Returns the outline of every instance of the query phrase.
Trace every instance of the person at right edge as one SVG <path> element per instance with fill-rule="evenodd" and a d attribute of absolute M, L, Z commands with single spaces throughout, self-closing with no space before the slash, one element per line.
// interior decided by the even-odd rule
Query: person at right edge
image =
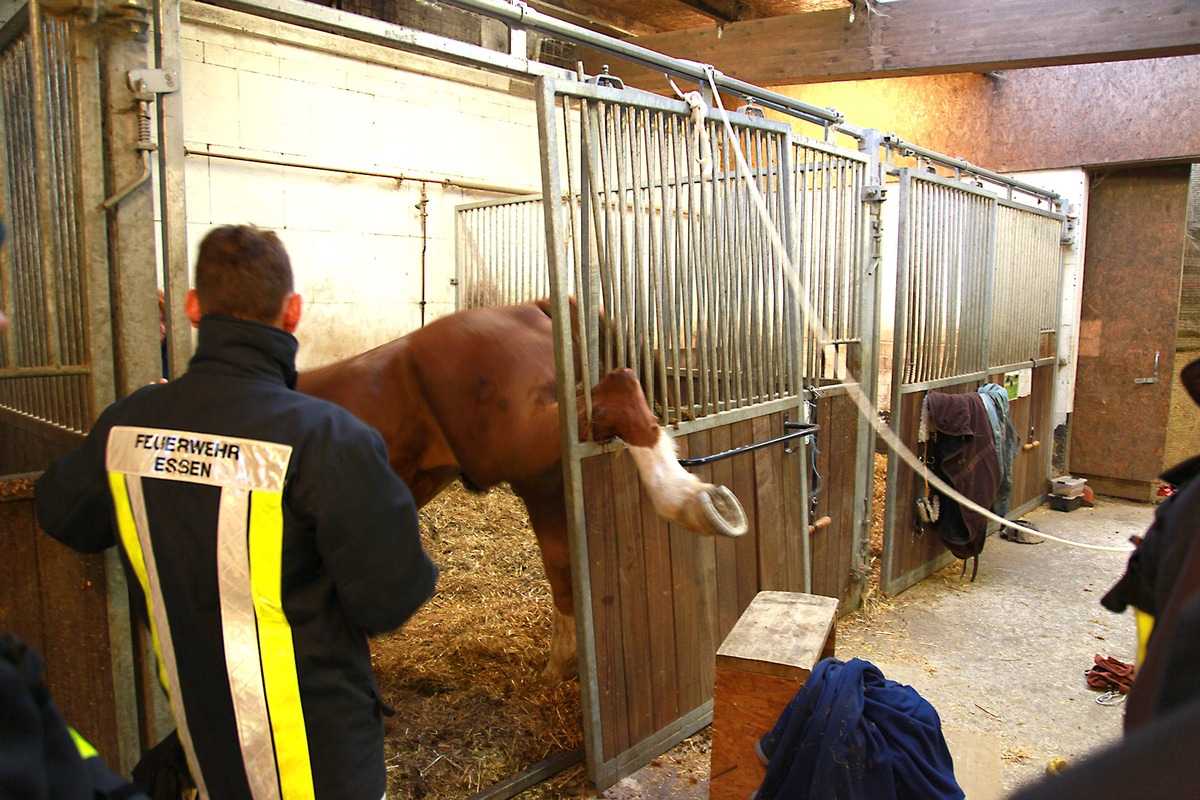
<path fill-rule="evenodd" d="M 1137 669 L 1125 703 L 1125 738 L 1056 776 L 1049 776 L 1012 800 L 1111 800 L 1124 799 L 1150 800 L 1200 797 L 1200 552 L 1200 453 L 1162 473 L 1162 479 L 1177 488 L 1174 494 L 1157 507 L 1153 522 L 1128 560 L 1125 573 L 1101 601 L 1108 610 L 1119 613 L 1133 605 L 1139 617 L 1139 633 L 1149 632 L 1140 644 Z M 1200 359 L 1185 366 L 1180 377 L 1191 398 L 1200 406 Z"/>
<path fill-rule="evenodd" d="M 250 226 L 223 226 L 210 231 L 199 247 L 194 288 L 186 298 L 186 312 L 199 331 L 198 347 L 186 373 L 177 380 L 143 387 L 104 410 L 81 447 L 52 464 L 34 486 L 38 521 L 49 535 L 84 553 L 119 546 L 134 600 L 154 636 L 160 679 L 167 691 L 189 772 L 202 799 L 313 798 L 320 800 L 378 800 L 386 795 L 383 705 L 372 669 L 368 636 L 397 629 L 433 594 L 437 571 L 420 544 L 417 510 L 409 489 L 390 469 L 381 434 L 338 406 L 295 391 L 295 329 L 302 311 L 286 249 L 276 234 Z"/>

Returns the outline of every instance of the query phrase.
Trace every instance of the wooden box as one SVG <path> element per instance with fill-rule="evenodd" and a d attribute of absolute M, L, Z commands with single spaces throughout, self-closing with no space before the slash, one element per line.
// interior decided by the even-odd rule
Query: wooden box
<path fill-rule="evenodd" d="M 754 748 L 761 736 L 773 728 L 781 713 L 819 661 L 834 654 L 838 599 L 801 593 L 760 592 L 746 609 L 716 653 L 710 788 L 710 800 L 746 800 L 759 786 L 767 773 Z"/>

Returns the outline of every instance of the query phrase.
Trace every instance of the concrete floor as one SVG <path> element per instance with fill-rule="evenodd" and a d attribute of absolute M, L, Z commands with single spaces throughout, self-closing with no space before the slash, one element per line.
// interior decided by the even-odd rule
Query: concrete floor
<path fill-rule="evenodd" d="M 975 583 L 960 579 L 957 563 L 897 596 L 871 605 L 867 614 L 852 615 L 839 622 L 837 656 L 845 661 L 856 656 L 876 663 L 888 676 L 914 687 L 937 709 L 958 765 L 958 741 L 970 741 L 970 763 L 961 764 L 975 788 L 968 793 L 968 800 L 994 800 L 1045 774 L 1047 762 L 1056 756 L 1074 762 L 1121 737 L 1123 705 L 1108 706 L 1095 703 L 1099 693 L 1088 689 L 1084 676 L 1097 653 L 1132 663 L 1136 654 L 1132 612 L 1116 616 L 1099 605 L 1100 598 L 1122 573 L 1128 554 L 1088 550 L 1051 542 L 1018 545 L 993 535 L 987 542 Z M 1043 506 L 1026 516 L 1042 531 L 1086 544 L 1120 546 L 1148 527 L 1154 506 L 1099 496 L 1094 508 L 1061 513 Z M 604 798 L 707 798 L 707 785 L 672 783 L 665 770 L 650 766 L 603 793 Z"/>
<path fill-rule="evenodd" d="M 1043 540 L 1041 544 L 1015 544 L 993 535 L 982 553 L 979 575 L 973 584 L 959 579 L 959 566 L 952 566 L 904 592 L 865 620 L 848 619 L 839 628 L 838 656 L 844 659 L 856 656 L 879 663 L 919 669 L 925 675 L 905 682 L 915 687 L 938 711 L 945 729 L 990 734 L 999 745 L 1003 793 L 1044 775 L 1048 760 L 1057 756 L 1073 761 L 1121 737 L 1123 705 L 1108 706 L 1095 703 L 1099 693 L 1089 689 L 1084 679 L 1097 653 L 1132 663 L 1137 649 L 1132 611 L 1117 616 L 1099 605 L 1099 600 L 1123 572 L 1128 555 L 1083 549 Z M 1093 509 L 1058 512 L 1043 506 L 1025 517 L 1046 533 L 1087 544 L 1119 547 L 1148 527 L 1153 516 L 1152 506 L 1101 496 Z"/>

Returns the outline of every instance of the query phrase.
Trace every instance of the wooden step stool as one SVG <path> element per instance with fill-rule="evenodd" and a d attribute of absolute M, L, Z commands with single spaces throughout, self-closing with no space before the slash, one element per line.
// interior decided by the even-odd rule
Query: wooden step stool
<path fill-rule="evenodd" d="M 838 599 L 809 594 L 782 592 L 760 592 L 746 609 L 716 653 L 713 718 L 713 740 L 710 769 L 710 800 L 746 800 L 761 784 L 767 771 L 754 750 L 759 739 L 773 728 L 779 716 L 820 660 L 834 655 Z"/>

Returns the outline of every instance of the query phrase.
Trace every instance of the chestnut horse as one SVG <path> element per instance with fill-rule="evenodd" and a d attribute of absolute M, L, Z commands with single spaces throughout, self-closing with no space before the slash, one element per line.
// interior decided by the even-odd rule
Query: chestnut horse
<path fill-rule="evenodd" d="M 478 308 L 445 316 L 401 338 L 351 358 L 300 374 L 297 388 L 341 405 L 382 432 L 393 469 L 409 486 L 418 505 L 424 505 L 457 478 L 482 490 L 506 481 L 524 503 L 539 544 L 556 611 L 547 677 L 563 679 L 576 673 L 576 641 L 553 337 L 549 300 L 514 305 Z M 700 534 L 740 536 L 747 528 L 742 506 L 726 487 L 704 483 L 679 465 L 673 439 L 659 427 L 633 371 L 616 368 L 592 388 L 593 417 L 589 426 L 580 399 L 578 413 L 580 436 L 599 442 L 619 437 L 629 447 L 642 481 L 659 514 Z"/>

